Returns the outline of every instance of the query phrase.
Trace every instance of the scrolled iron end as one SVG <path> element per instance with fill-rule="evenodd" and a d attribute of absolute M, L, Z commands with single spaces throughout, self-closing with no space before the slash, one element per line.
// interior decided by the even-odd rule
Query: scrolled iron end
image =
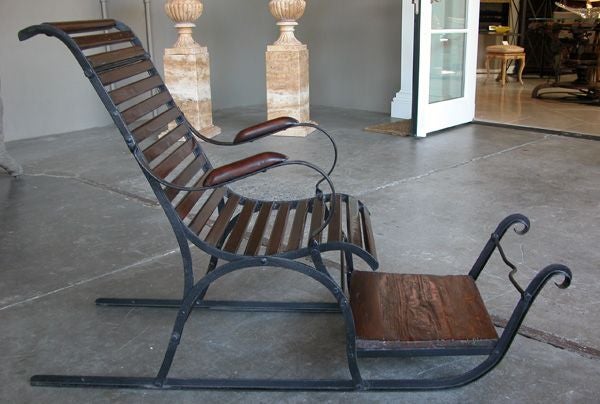
<path fill-rule="evenodd" d="M 514 224 L 520 224 L 523 226 L 520 229 L 516 227 L 514 229 L 515 233 L 522 235 L 526 234 L 529 231 L 530 227 L 530 222 L 528 218 L 522 215 L 518 215 L 520 216 L 515 220 Z"/>
<path fill-rule="evenodd" d="M 564 277 L 563 281 L 560 283 L 555 282 L 555 284 L 558 288 L 563 289 L 565 289 L 569 287 L 571 283 L 572 277 L 572 275 L 569 270 L 568 274 L 567 272 L 564 272 L 562 273 Z"/>
<path fill-rule="evenodd" d="M 563 279 L 561 283 L 555 282 L 556 286 L 561 289 L 565 289 L 569 287 L 571 283 L 572 279 L 572 273 L 570 269 L 566 266 L 561 264 L 552 264 L 545 268 L 546 279 L 556 276 L 563 276 Z"/>

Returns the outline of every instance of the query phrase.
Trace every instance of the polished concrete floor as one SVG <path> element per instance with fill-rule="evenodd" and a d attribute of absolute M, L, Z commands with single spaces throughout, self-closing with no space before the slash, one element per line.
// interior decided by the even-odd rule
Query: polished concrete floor
<path fill-rule="evenodd" d="M 512 76 L 503 88 L 491 75 L 487 80 L 485 74 L 479 74 L 477 79 L 476 102 L 476 121 L 491 122 L 536 128 L 541 128 L 558 131 L 589 135 L 600 136 L 600 103 L 590 105 L 545 99 L 536 99 L 531 97 L 532 91 L 537 85 L 548 82 L 548 79 L 529 77 L 524 78 L 524 85 L 520 85 Z M 567 75 L 561 78 L 566 81 L 572 80 L 576 77 Z"/>
<path fill-rule="evenodd" d="M 404 138 L 364 132 L 362 128 L 386 120 L 383 114 L 316 107 L 312 117 L 329 130 L 338 142 L 341 160 L 333 178 L 339 191 L 359 195 L 371 210 L 382 271 L 466 274 L 495 225 L 510 212 L 521 212 L 532 218 L 532 230 L 526 235 L 507 234 L 504 248 L 520 268 L 517 279 L 525 285 L 540 268 L 555 261 L 571 267 L 575 277 L 571 288 L 561 291 L 549 281 L 525 321 L 530 337 L 518 336 L 503 363 L 482 379 L 463 388 L 436 392 L 342 393 L 201 391 L 175 392 L 29 387 L 28 378 L 35 373 L 153 376 L 159 366 L 175 315 L 171 310 L 94 307 L 93 300 L 100 296 L 179 297 L 181 280 L 177 247 L 166 220 L 115 128 L 102 128 L 7 143 L 8 150 L 24 165 L 25 175 L 17 181 L 0 172 L 0 344 L 2 351 L 0 402 L 22 403 L 37 402 L 145 402 L 361 402 L 597 402 L 600 367 L 600 248 L 600 142 L 472 124 L 458 127 L 425 139 Z M 342 320 L 334 315 L 248 314 L 196 311 L 189 322 L 171 374 L 178 377 L 346 377 Z M 305 279 L 275 270 L 253 269 L 217 284 L 209 293 L 213 298 L 282 298 L 312 300 L 327 299 L 325 291 Z M 331 156 L 327 141 L 315 134 L 304 139 L 272 137 L 240 148 L 208 148 L 217 165 L 267 148 L 326 166 Z M 463 371 L 473 364 L 473 358 L 361 360 L 365 377 L 434 377 Z M 491 315 L 507 319 L 517 298 L 501 260 L 495 255 L 479 281 Z M 250 194 L 294 197 L 310 191 L 314 176 L 286 169 L 239 186 Z M 265 113 L 260 107 L 215 113 L 216 124 L 224 128 L 223 139 L 231 138 L 235 130 L 261 120 Z M 193 254 L 199 269 L 208 263 L 204 254 Z"/>

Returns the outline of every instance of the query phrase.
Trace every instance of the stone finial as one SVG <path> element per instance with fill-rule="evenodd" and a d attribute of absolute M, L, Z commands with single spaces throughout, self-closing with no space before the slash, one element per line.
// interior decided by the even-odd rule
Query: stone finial
<path fill-rule="evenodd" d="M 178 31 L 179 36 L 173 47 L 176 48 L 196 48 L 200 46 L 192 37 L 192 29 L 196 26 L 193 22 L 201 16 L 203 11 L 203 3 L 199 0 L 169 0 L 164 4 L 165 11 L 171 20 L 175 22 L 175 27 Z"/>
<path fill-rule="evenodd" d="M 270 0 L 269 5 L 269 9 L 272 15 L 278 20 L 277 24 L 280 28 L 280 36 L 274 43 L 274 45 L 303 45 L 294 35 L 295 26 L 299 24 L 295 21 L 303 16 L 306 5 L 305 0 Z"/>

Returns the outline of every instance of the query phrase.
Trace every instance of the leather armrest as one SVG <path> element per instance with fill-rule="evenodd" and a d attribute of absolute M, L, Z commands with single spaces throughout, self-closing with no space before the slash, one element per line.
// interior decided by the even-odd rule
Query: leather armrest
<path fill-rule="evenodd" d="M 289 128 L 300 122 L 293 117 L 281 117 L 269 120 L 242 130 L 234 137 L 233 143 L 236 144 L 255 140 L 258 138 L 277 132 L 278 132 Z"/>
<path fill-rule="evenodd" d="M 282 154 L 274 152 L 263 152 L 229 164 L 218 167 L 208 172 L 203 182 L 204 186 L 214 186 L 254 173 L 259 172 L 269 167 L 286 161 L 288 157 Z"/>

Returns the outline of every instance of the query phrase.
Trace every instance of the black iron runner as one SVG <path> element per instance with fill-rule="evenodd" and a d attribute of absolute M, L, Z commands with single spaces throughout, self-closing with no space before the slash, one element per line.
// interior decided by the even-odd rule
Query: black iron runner
<path fill-rule="evenodd" d="M 514 279 L 515 266 L 507 259 L 499 242 L 508 229 L 518 226 L 517 233 L 524 234 L 529 230 L 529 220 L 521 214 L 510 215 L 498 225 L 468 275 L 452 276 L 417 275 L 374 272 L 378 265 L 369 212 L 362 202 L 348 195 L 336 193 L 329 177 L 336 164 L 337 152 L 333 139 L 319 127 L 290 118 L 278 118 L 240 131 L 231 143 L 207 139 L 190 125 L 174 102 L 140 41 L 126 25 L 114 20 L 95 20 L 48 23 L 32 26 L 19 32 L 19 40 L 25 40 L 39 34 L 57 37 L 70 49 L 107 109 L 154 192 L 172 227 L 179 245 L 183 264 L 184 281 L 182 299 L 101 298 L 96 303 L 101 306 L 172 307 L 178 310 L 162 364 L 155 376 L 138 377 L 35 375 L 30 384 L 37 386 L 171 389 L 384 390 L 421 390 L 457 387 L 478 379 L 498 364 L 507 351 L 535 297 L 550 278 L 562 275 L 561 289 L 569 286 L 572 274 L 566 266 L 555 264 L 544 267 L 524 289 Z M 346 352 L 349 373 L 346 379 L 182 379 L 169 377 L 169 372 L 187 320 L 195 308 L 215 308 L 251 311 L 296 311 L 316 313 L 339 313 L 345 322 Z M 336 303 L 218 301 L 203 299 L 211 283 L 230 273 L 249 267 L 277 267 L 306 275 L 323 285 L 335 299 Z M 313 126 L 332 140 L 334 151 L 333 165 L 327 172 L 309 162 L 291 160 L 281 153 L 265 152 L 216 168 L 211 165 L 199 140 L 223 146 L 240 145 L 294 126 Z M 403 355 L 487 355 L 479 365 L 465 373 L 450 377 L 427 379 L 364 379 L 361 375 L 358 358 L 362 356 L 398 356 Z M 251 199 L 232 191 L 227 185 L 258 173 L 288 165 L 295 165 L 313 170 L 319 175 L 315 195 L 303 200 L 279 201 Z M 511 271 L 508 277 L 521 296 L 504 331 L 498 336 L 476 286 L 478 276 L 496 249 Z M 198 280 L 194 279 L 189 241 L 211 257 L 207 272 Z M 340 280 L 336 281 L 321 256 L 328 251 L 339 251 L 342 264 Z M 359 258 L 373 270 L 357 271 L 353 261 Z M 318 187 L 326 182 L 331 192 L 324 194 Z"/>

